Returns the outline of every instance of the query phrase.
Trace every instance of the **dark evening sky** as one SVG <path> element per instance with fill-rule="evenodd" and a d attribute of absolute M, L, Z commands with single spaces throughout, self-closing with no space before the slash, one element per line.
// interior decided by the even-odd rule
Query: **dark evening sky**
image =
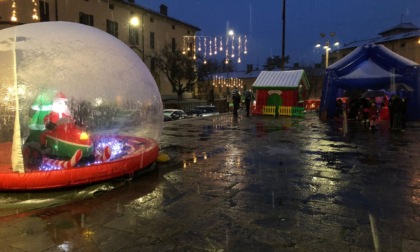
<path fill-rule="evenodd" d="M 318 42 L 325 43 L 326 38 L 321 39 L 320 32 L 328 33 L 335 32 L 335 37 L 329 41 L 338 40 L 342 45 L 353 41 L 379 37 L 378 33 L 393 27 L 403 22 L 410 22 L 420 27 L 420 0 L 286 0 L 286 55 L 290 55 L 290 63 L 298 63 L 302 65 L 307 65 L 320 62 L 323 51 L 313 47 Z M 247 64 L 262 67 L 268 57 L 276 55 L 281 56 L 282 44 L 282 10 L 283 0 L 143 0 L 136 0 L 136 3 L 158 12 L 160 4 L 165 4 L 168 8 L 168 16 L 178 19 L 198 27 L 202 30 L 198 35 L 205 36 L 213 36 L 226 35 L 227 27 L 234 30 L 236 34 L 246 35 L 248 39 L 248 54 L 242 58 L 241 70 Z"/>

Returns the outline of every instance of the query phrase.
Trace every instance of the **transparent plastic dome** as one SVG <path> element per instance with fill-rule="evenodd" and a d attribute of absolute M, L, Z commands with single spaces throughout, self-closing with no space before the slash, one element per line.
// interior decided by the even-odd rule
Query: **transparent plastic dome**
<path fill-rule="evenodd" d="M 0 31 L 0 142 L 16 141 L 16 132 L 20 131 L 20 139 L 23 143 L 32 130 L 44 130 L 47 116 L 52 111 L 57 112 L 60 119 L 70 118 L 87 130 L 91 134 L 112 134 L 151 138 L 158 142 L 162 132 L 163 121 L 161 96 L 152 75 L 138 55 L 121 41 L 107 33 L 93 27 L 69 22 L 42 22 L 17 26 Z"/>
<path fill-rule="evenodd" d="M 163 119 L 162 103 L 159 91 L 151 74 L 138 55 L 121 41 L 105 32 L 90 26 L 68 22 L 43 22 L 16 26 L 0 31 L 0 189 L 33 189 L 61 187 L 101 181 L 133 172 L 148 166 L 156 159 L 159 151 L 158 142 L 162 133 Z M 55 172 L 50 177 L 49 172 Z"/>

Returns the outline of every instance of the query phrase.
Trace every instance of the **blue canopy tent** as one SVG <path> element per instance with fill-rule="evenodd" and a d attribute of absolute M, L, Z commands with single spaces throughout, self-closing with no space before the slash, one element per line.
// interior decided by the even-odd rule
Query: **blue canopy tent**
<path fill-rule="evenodd" d="M 324 80 L 320 106 L 320 114 L 325 113 L 330 118 L 334 116 L 336 108 L 336 99 L 346 90 L 364 90 L 371 89 L 376 90 L 383 89 L 395 92 L 395 85 L 402 85 L 405 89 L 410 91 L 404 94 L 408 100 L 407 109 L 407 120 L 416 120 L 420 119 L 420 98 L 419 94 L 420 84 L 420 65 L 397 54 L 382 45 L 370 44 L 359 47 L 337 62 L 329 66 L 326 70 L 326 75 Z"/>

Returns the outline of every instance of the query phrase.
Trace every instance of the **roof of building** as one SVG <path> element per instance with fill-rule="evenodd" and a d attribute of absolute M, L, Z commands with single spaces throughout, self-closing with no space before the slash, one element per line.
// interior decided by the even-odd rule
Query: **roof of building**
<path fill-rule="evenodd" d="M 414 31 L 398 34 L 382 37 L 373 38 L 364 40 L 354 41 L 348 44 L 346 44 L 342 47 L 339 49 L 344 49 L 353 48 L 371 43 L 379 44 L 384 43 L 390 41 L 412 38 L 416 38 L 420 37 L 420 30 L 415 30 L 417 31 Z"/>
<path fill-rule="evenodd" d="M 420 28 L 411 23 L 402 23 L 378 34 L 381 35 L 380 37 L 373 38 L 362 40 L 354 41 L 344 45 L 344 46 L 339 49 L 347 49 L 354 48 L 368 44 L 372 43 L 379 44 L 391 41 L 399 40 L 403 39 L 416 38 L 420 37 Z"/>
<path fill-rule="evenodd" d="M 242 79 L 257 78 L 261 71 L 257 70 L 256 70 L 249 72 L 241 71 L 229 72 L 219 73 L 213 74 L 212 78 L 217 77 L 215 76 L 227 79 L 228 78 L 235 78 Z"/>
<path fill-rule="evenodd" d="M 157 11 L 151 9 L 135 3 L 131 2 L 128 0 L 120 0 L 120 2 L 122 2 L 131 6 L 142 9 L 149 12 L 159 16 L 165 17 L 171 20 L 187 25 L 197 30 L 197 31 L 201 31 L 201 29 L 194 25 L 192 25 L 190 24 L 175 18 L 171 17 L 167 15 L 162 14 L 161 12 Z"/>
<path fill-rule="evenodd" d="M 379 33 L 379 35 L 386 36 L 388 35 L 386 34 L 399 33 L 403 33 L 411 31 L 417 30 L 420 28 L 415 25 L 411 23 L 401 23 L 391 28 Z"/>
<path fill-rule="evenodd" d="M 262 71 L 257 78 L 252 87 L 255 88 L 273 89 L 286 88 L 297 88 L 303 79 L 304 84 L 308 89 L 309 85 L 304 69 L 299 70 L 279 71 Z"/>

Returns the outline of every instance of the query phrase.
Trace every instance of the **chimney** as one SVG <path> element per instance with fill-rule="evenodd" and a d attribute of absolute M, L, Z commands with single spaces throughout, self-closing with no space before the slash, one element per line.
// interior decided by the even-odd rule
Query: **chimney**
<path fill-rule="evenodd" d="M 253 70 L 253 64 L 247 64 L 247 68 L 246 72 L 247 74 L 252 72 Z"/>
<path fill-rule="evenodd" d="M 168 13 L 168 7 L 166 5 L 162 4 L 160 6 L 160 14 L 165 15 L 163 16 L 167 16 L 168 15 L 167 11 Z"/>

